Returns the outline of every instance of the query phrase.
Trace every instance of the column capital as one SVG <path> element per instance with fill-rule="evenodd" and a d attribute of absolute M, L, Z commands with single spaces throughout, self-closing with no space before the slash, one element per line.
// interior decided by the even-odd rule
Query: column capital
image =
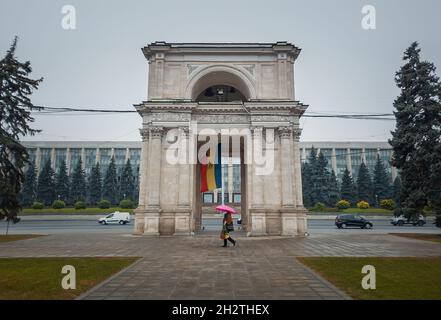
<path fill-rule="evenodd" d="M 187 137 L 189 136 L 190 132 L 190 127 L 186 126 L 180 126 L 179 128 L 180 132 L 186 136 Z"/>
<path fill-rule="evenodd" d="M 294 139 L 297 143 L 300 139 L 302 131 L 302 129 L 297 127 L 298 128 L 295 128 L 293 129 Z"/>
<path fill-rule="evenodd" d="M 262 136 L 263 134 L 263 127 L 261 126 L 251 126 L 250 129 L 251 134 L 253 137 L 256 136 Z"/>
<path fill-rule="evenodd" d="M 292 136 L 293 128 L 291 127 L 285 126 L 283 127 L 278 127 L 278 131 L 280 138 L 284 139 L 288 139 Z"/>
<path fill-rule="evenodd" d="M 148 129 L 142 128 L 143 129 L 139 129 L 141 137 L 142 137 L 142 141 L 147 141 L 149 140 L 150 132 Z"/>
<path fill-rule="evenodd" d="M 158 127 L 154 126 L 156 127 L 149 127 L 150 133 L 153 139 L 158 139 L 162 138 L 162 136 L 164 132 L 164 128 L 162 127 Z"/>

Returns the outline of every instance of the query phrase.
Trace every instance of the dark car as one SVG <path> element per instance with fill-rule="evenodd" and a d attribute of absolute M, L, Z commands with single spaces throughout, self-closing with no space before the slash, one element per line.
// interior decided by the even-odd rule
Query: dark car
<path fill-rule="evenodd" d="M 353 227 L 359 227 L 363 229 L 369 229 L 373 227 L 373 224 L 360 215 L 352 214 L 341 214 L 336 217 L 335 221 L 335 225 L 340 229 L 340 228 Z"/>

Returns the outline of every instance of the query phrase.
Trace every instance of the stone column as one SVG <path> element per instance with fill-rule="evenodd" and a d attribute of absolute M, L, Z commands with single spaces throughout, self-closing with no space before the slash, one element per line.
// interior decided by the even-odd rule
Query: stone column
<path fill-rule="evenodd" d="M 350 152 L 351 154 L 351 149 L 349 148 L 347 148 L 346 162 L 346 166 L 351 175 L 352 176 L 353 176 L 352 171 L 351 155 Z"/>
<path fill-rule="evenodd" d="M 332 168 L 333 169 L 335 174 L 337 175 L 337 167 L 336 156 L 336 152 L 335 148 L 332 148 L 331 158 L 331 162 Z"/>
<path fill-rule="evenodd" d="M 232 159 L 230 156 L 228 159 L 228 163 L 225 167 L 227 168 L 228 184 L 226 187 L 227 190 L 225 191 L 228 193 L 228 197 L 230 202 L 233 203 L 233 193 L 234 189 L 233 178 L 233 166 Z"/>
<path fill-rule="evenodd" d="M 288 127 L 279 127 L 278 132 L 280 137 L 280 141 L 281 147 L 280 154 L 282 189 L 282 208 L 294 208 L 293 185 L 293 169 L 292 164 L 293 156 L 291 153 L 291 144 L 292 128 Z"/>
<path fill-rule="evenodd" d="M 148 176 L 147 167 L 148 169 L 148 159 L 149 141 L 150 133 L 148 129 L 140 129 L 140 133 L 142 138 L 142 144 L 140 164 L 139 179 L 140 179 L 139 188 L 138 208 L 135 211 L 135 217 L 134 234 L 143 234 L 144 232 L 145 209 L 146 201 L 146 187 Z"/>
<path fill-rule="evenodd" d="M 263 143 L 262 139 L 263 131 L 263 127 L 257 127 L 255 128 L 251 128 L 251 140 L 252 156 L 251 163 L 248 165 L 249 169 L 249 177 L 252 183 L 252 187 L 249 193 L 250 195 L 250 207 L 249 211 L 250 215 L 248 223 L 250 227 L 249 236 L 267 235 L 266 214 L 264 207 L 263 197 L 264 189 L 262 176 L 256 174 L 256 156 L 263 151 Z"/>
<path fill-rule="evenodd" d="M 179 187 L 178 192 L 178 207 L 175 214 L 175 235 L 189 235 L 191 232 L 191 216 L 190 199 L 191 195 L 190 188 L 190 179 L 191 169 L 189 161 L 189 127 L 180 127 L 181 136 L 180 134 L 179 159 L 179 170 L 178 183 Z"/>
<path fill-rule="evenodd" d="M 56 163 L 55 148 L 51 148 L 51 166 L 54 171 L 55 173 L 56 171 Z"/>
<path fill-rule="evenodd" d="M 280 175 L 282 190 L 281 225 L 281 235 L 292 236 L 297 235 L 297 216 L 295 210 L 295 201 L 293 189 L 294 185 L 293 177 L 294 176 L 294 162 L 295 160 L 292 153 L 292 146 L 291 142 L 292 138 L 292 127 L 279 127 L 278 130 L 280 141 Z"/>
<path fill-rule="evenodd" d="M 151 139 L 150 137 L 147 174 L 146 178 L 147 178 L 145 209 L 144 228 L 144 235 L 159 235 L 160 203 L 160 192 L 161 172 L 162 150 L 162 143 L 163 127 L 151 127 L 150 130 Z"/>
<path fill-rule="evenodd" d="M 85 148 L 81 148 L 81 156 L 82 166 L 82 170 L 85 170 L 86 164 Z"/>
<path fill-rule="evenodd" d="M 38 147 L 37 146 L 36 153 L 35 163 L 37 174 L 37 175 L 39 174 L 41 165 L 41 149 Z"/>
<path fill-rule="evenodd" d="M 68 175 L 70 175 L 71 159 L 71 151 L 69 147 L 67 147 L 66 152 L 66 164 Z"/>
<path fill-rule="evenodd" d="M 303 204 L 302 180 L 301 171 L 301 162 L 300 155 L 299 142 L 302 130 L 299 128 L 295 128 L 293 133 L 294 155 L 294 163 L 295 179 L 294 184 L 295 182 L 297 197 L 296 195 L 297 221 L 297 235 L 304 235 L 307 231 L 307 212 Z"/>

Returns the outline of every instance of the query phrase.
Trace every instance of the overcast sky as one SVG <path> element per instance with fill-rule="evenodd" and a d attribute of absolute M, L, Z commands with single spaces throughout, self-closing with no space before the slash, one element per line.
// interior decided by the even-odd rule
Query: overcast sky
<path fill-rule="evenodd" d="M 441 0 L 336 0 L 332 1 L 300 0 L 294 1 L 226 0 L 220 1 L 198 0 L 125 1 L 119 0 L 43 0 L 39 1 L 17 0 L 0 0 L 0 50 L 2 57 L 16 34 L 20 37 L 17 53 L 19 59 L 32 61 L 33 77 L 44 77 L 44 81 L 33 97 L 34 104 L 63 107 L 131 109 L 132 105 L 146 99 L 148 65 L 139 48 L 153 41 L 162 40 L 170 42 L 265 42 L 288 41 L 303 49 L 295 68 L 296 99 L 308 105 L 311 112 L 392 112 L 392 103 L 398 92 L 394 82 L 394 75 L 402 63 L 403 50 L 414 40 L 421 44 L 423 58 L 431 61 L 441 69 Z M 44 130 L 41 134 L 25 140 L 140 140 L 138 129 L 142 124 L 138 114 L 124 115 L 102 115 L 36 115 L 34 127 Z M 307 118 L 302 120 L 302 141 L 325 140 L 387 140 L 395 122 Z M 77 15 L 76 30 L 65 31 L 61 26 L 62 15 L 61 8 L 67 4 L 74 5 Z M 376 30 L 365 30 L 361 27 L 362 7 L 368 3 L 376 8 Z"/>

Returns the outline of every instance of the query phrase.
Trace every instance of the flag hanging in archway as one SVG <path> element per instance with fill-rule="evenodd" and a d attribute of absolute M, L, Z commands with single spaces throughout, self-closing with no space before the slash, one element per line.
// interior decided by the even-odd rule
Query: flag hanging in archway
<path fill-rule="evenodd" d="M 208 160 L 207 164 L 201 164 L 200 174 L 201 180 L 201 192 L 213 191 L 214 190 L 222 187 L 222 178 L 221 155 L 221 144 L 218 144 L 217 150 L 214 154 L 210 154 Z"/>

